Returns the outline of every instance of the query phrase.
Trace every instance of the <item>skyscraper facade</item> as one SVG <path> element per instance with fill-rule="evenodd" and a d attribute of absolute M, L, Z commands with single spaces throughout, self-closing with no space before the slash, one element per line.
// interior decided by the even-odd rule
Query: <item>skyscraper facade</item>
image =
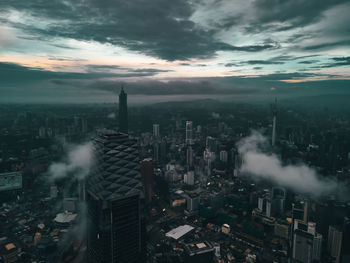
<path fill-rule="evenodd" d="M 343 234 L 341 230 L 334 226 L 329 226 L 328 234 L 328 238 L 327 249 L 329 254 L 333 260 L 331 262 L 338 263 L 340 262 L 340 256 L 342 244 Z"/>
<path fill-rule="evenodd" d="M 144 236 L 145 231 L 144 224 L 144 201 L 140 171 L 138 152 L 136 141 L 131 139 L 125 134 L 113 131 L 103 130 L 93 141 L 93 146 L 95 161 L 94 167 L 87 179 L 86 186 L 87 216 L 88 221 L 87 232 L 87 254 L 88 262 L 143 262 L 145 249 Z"/>
<path fill-rule="evenodd" d="M 191 146 L 189 146 L 186 151 L 186 161 L 188 168 L 192 168 L 193 166 L 193 150 Z"/>
<path fill-rule="evenodd" d="M 159 124 L 153 124 L 153 137 L 155 138 L 159 138 L 160 135 L 159 130 Z"/>
<path fill-rule="evenodd" d="M 189 145 L 193 144 L 193 125 L 192 121 L 186 121 L 186 144 L 190 144 Z"/>
<path fill-rule="evenodd" d="M 127 99 L 127 95 L 122 86 L 119 96 L 119 128 L 120 132 L 124 133 L 128 133 L 128 118 Z"/>

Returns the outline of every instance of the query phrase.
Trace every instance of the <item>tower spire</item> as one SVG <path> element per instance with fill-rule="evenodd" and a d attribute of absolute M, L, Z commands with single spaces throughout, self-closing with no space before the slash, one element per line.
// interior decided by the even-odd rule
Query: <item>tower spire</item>
<path fill-rule="evenodd" d="M 121 90 L 119 96 L 119 130 L 123 133 L 128 133 L 128 119 L 127 100 L 127 92 L 126 94 L 124 90 L 124 86 L 122 83 L 121 88 Z"/>

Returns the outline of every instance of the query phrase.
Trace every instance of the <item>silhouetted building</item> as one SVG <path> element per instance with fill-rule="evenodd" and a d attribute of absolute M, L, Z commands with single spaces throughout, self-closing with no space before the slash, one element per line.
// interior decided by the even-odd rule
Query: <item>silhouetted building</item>
<path fill-rule="evenodd" d="M 88 178 L 86 187 L 87 191 L 86 196 L 88 211 L 87 242 L 87 254 L 88 262 L 143 262 L 145 259 L 145 239 L 143 194 L 137 145 L 135 140 L 129 138 L 128 135 L 113 131 L 103 130 L 93 141 L 95 164 Z"/>
<path fill-rule="evenodd" d="M 119 95 L 119 130 L 123 133 L 128 133 L 128 117 L 127 100 L 127 95 L 124 91 L 123 86 Z"/>

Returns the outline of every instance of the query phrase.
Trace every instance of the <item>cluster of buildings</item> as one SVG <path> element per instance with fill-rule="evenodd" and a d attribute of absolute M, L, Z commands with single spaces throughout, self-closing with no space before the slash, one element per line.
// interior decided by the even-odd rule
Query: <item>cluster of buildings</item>
<path fill-rule="evenodd" d="M 264 181 L 256 182 L 241 172 L 242 159 L 235 144 L 248 134 L 250 128 L 265 128 L 271 136 L 271 149 L 278 151 L 281 158 L 290 161 L 304 160 L 321 171 L 332 171 L 341 179 L 347 175 L 350 162 L 336 158 L 329 163 L 332 167 L 319 165 L 324 155 L 333 156 L 336 144 L 329 146 L 329 135 L 315 136 L 311 128 L 301 136 L 297 127 L 288 126 L 283 131 L 278 124 L 276 103 L 270 120 L 246 118 L 243 113 L 238 117 L 231 114 L 211 113 L 207 123 L 192 121 L 176 112 L 166 113 L 167 119 L 160 119 L 141 131 L 132 131 L 127 104 L 127 95 L 122 87 L 119 98 L 118 129 L 115 129 L 116 118 L 110 118 L 112 129 L 101 129 L 100 120 L 89 119 L 89 127 L 85 117 L 73 117 L 72 129 L 66 131 L 67 135 L 63 141 L 70 141 L 76 137 L 88 135 L 92 146 L 94 164 L 85 178 L 75 178 L 73 174 L 68 178 L 46 182 L 42 176 L 50 163 L 56 160 L 64 150 L 50 140 L 62 132 L 49 124 L 39 127 L 35 147 L 22 156 L 6 150 L 6 158 L 13 154 L 15 166 L 3 166 L 0 175 L 0 194 L 3 198 L 0 210 L 0 262 L 182 262 L 220 262 L 255 263 L 262 262 L 285 263 L 311 263 L 315 262 L 336 263 L 350 262 L 350 206 L 347 200 L 339 200 L 334 196 L 322 196 L 316 199 L 309 195 L 300 195 L 286 188 Z M 108 110 L 103 109 L 101 114 L 109 117 Z M 296 117 L 293 112 L 286 113 Z M 345 156 L 342 148 L 340 155 Z M 237 127 L 230 125 L 234 121 Z"/>

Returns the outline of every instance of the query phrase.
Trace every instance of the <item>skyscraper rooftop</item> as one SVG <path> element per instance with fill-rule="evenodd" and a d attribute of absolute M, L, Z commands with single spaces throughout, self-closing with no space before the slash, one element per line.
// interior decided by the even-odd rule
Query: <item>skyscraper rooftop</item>
<path fill-rule="evenodd" d="M 139 167 L 139 159 L 136 141 L 128 137 L 128 135 L 109 130 L 104 130 L 99 132 L 98 136 L 93 141 L 94 150 L 96 163 L 87 183 L 87 188 L 89 192 L 99 199 L 104 200 L 108 200 L 129 195 L 136 194 L 142 192 L 142 185 Z"/>

